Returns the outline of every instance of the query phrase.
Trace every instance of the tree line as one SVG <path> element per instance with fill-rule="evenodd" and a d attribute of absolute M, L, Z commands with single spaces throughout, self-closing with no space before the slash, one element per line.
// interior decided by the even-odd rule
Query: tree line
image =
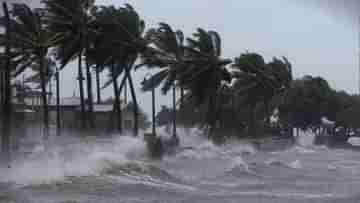
<path fill-rule="evenodd" d="M 95 128 L 93 109 L 95 99 L 92 89 L 96 85 L 96 101 L 101 104 L 101 89 L 112 85 L 114 97 L 113 109 L 116 114 L 118 131 L 123 132 L 120 97 L 125 85 L 129 83 L 134 119 L 134 135 L 138 134 L 138 119 L 139 114 L 138 103 L 133 77 L 134 70 L 146 68 L 154 72 L 151 78 L 142 83 L 142 90 L 147 91 L 160 87 L 164 94 L 180 91 L 180 99 L 175 102 L 178 108 L 178 119 L 185 123 L 201 123 L 211 137 L 218 129 L 230 129 L 235 132 L 246 129 L 248 135 L 255 136 L 261 134 L 260 126 L 269 126 L 274 109 L 278 108 L 282 124 L 300 128 L 309 128 L 318 124 L 320 116 L 325 116 L 345 125 L 354 126 L 348 119 L 348 111 L 355 111 L 354 98 L 343 92 L 336 92 L 329 87 L 325 80 L 318 78 L 306 78 L 293 80 L 291 62 L 285 57 L 275 57 L 269 61 L 265 61 L 264 57 L 257 53 L 245 52 L 234 58 L 223 57 L 221 36 L 217 31 L 199 28 L 190 36 L 184 36 L 182 31 L 162 22 L 156 27 L 146 29 L 145 22 L 137 11 L 129 3 L 119 7 L 95 5 L 93 0 L 43 0 L 43 8 L 32 9 L 25 4 L 14 4 L 8 13 L 6 3 L 3 4 L 5 16 L 0 19 L 0 24 L 6 31 L 0 35 L 0 46 L 4 48 L 1 58 L 1 86 L 2 110 L 4 126 L 8 125 L 11 115 L 11 96 L 9 92 L 11 80 L 30 69 L 34 74 L 27 80 L 38 81 L 42 94 L 44 133 L 49 134 L 49 121 L 47 89 L 46 85 L 52 76 L 57 75 L 72 62 L 77 61 L 77 76 L 81 106 L 81 128 Z M 108 74 L 104 85 L 100 86 L 100 74 Z M 92 84 L 92 77 L 96 77 L 96 84 Z M 339 111 L 334 114 L 334 108 Z"/>
<path fill-rule="evenodd" d="M 230 91 L 223 95 L 223 100 L 228 102 L 222 103 L 217 129 L 222 136 L 230 136 L 243 137 L 261 135 L 268 133 L 265 129 L 272 128 L 277 128 L 281 130 L 287 130 L 287 134 L 293 136 L 293 129 L 305 130 L 310 130 L 317 134 L 324 133 L 326 128 L 328 135 L 338 135 L 347 137 L 357 135 L 357 129 L 360 128 L 360 122 L 358 118 L 360 111 L 360 97 L 357 95 L 351 95 L 344 91 L 338 91 L 330 87 L 327 81 L 323 78 L 306 75 L 304 77 L 290 81 L 286 90 L 268 100 L 259 100 L 250 104 L 246 95 L 236 94 L 234 83 Z M 206 116 L 206 105 L 198 107 L 194 103 L 188 102 L 182 108 L 178 110 L 178 122 L 187 127 L 194 127 L 203 126 L 203 120 Z M 168 125 L 171 114 L 171 109 L 163 105 L 157 116 L 158 125 Z M 255 123 L 258 132 L 250 131 L 251 123 Z M 331 124 L 329 129 L 324 125 L 324 119 Z M 272 117 L 276 117 L 275 121 L 270 122 Z M 339 129 L 340 133 L 336 133 L 335 129 Z"/>

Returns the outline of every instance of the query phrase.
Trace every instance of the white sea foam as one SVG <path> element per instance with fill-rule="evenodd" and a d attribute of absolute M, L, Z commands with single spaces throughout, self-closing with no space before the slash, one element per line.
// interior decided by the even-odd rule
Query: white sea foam
<path fill-rule="evenodd" d="M 313 146 L 314 140 L 315 138 L 315 134 L 309 131 L 300 131 L 300 136 L 297 137 L 296 140 L 297 145 L 305 147 L 308 147 Z"/>
<path fill-rule="evenodd" d="M 265 160 L 265 164 L 274 166 L 278 166 L 294 169 L 302 169 L 303 167 L 301 161 L 297 160 L 296 160 L 292 162 L 288 163 L 284 161 L 279 160 L 274 158 L 272 158 L 270 159 L 266 161 Z"/>
<path fill-rule="evenodd" d="M 128 136 L 117 137 L 100 139 L 96 138 L 78 138 L 76 139 L 67 137 L 56 138 L 43 143 L 43 148 L 36 145 L 31 154 L 25 157 L 17 156 L 13 157 L 11 164 L 11 168 L 5 169 L 0 169 L 0 182 L 11 182 L 24 185 L 33 184 L 41 184 L 64 180 L 70 176 L 79 176 L 98 175 L 101 171 L 114 165 L 126 164 L 131 160 L 145 157 L 146 150 L 145 144 L 141 138 L 136 138 Z"/>
<path fill-rule="evenodd" d="M 247 172 L 250 172 L 249 165 L 245 162 L 241 156 L 236 156 L 238 157 L 233 158 L 232 163 L 231 161 L 229 168 L 225 171 L 229 172 L 234 170 L 237 169 Z"/>
<path fill-rule="evenodd" d="M 317 152 L 313 149 L 308 147 L 298 146 L 296 146 L 292 148 L 292 150 L 299 154 L 312 154 Z"/>
<path fill-rule="evenodd" d="M 290 168 L 297 169 L 302 169 L 303 168 L 302 163 L 298 160 L 296 160 L 286 165 L 289 166 Z"/>
<path fill-rule="evenodd" d="M 360 138 L 358 137 L 350 137 L 347 142 L 354 146 L 360 146 Z"/>

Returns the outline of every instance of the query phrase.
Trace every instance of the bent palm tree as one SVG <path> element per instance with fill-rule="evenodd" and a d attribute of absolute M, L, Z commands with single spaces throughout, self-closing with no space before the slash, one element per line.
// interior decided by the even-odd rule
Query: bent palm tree
<path fill-rule="evenodd" d="M 57 60 L 60 60 L 61 67 L 60 69 L 64 68 L 68 63 L 78 57 L 78 75 L 81 106 L 81 120 L 83 129 L 86 126 L 85 105 L 82 63 L 82 55 L 88 50 L 91 39 L 92 31 L 93 33 L 92 26 L 93 20 L 88 12 L 93 8 L 94 0 L 73 0 L 69 1 L 57 0 L 44 0 L 46 12 L 46 22 L 50 30 L 55 33 L 59 33 L 64 37 L 60 45 L 56 47 L 55 51 Z M 86 56 L 85 58 L 87 82 L 87 89 L 89 105 L 88 112 L 89 110 L 89 118 L 90 126 L 94 128 L 94 123 L 92 114 L 93 106 L 91 77 L 89 64 Z"/>
<path fill-rule="evenodd" d="M 176 82 L 176 77 L 184 65 L 183 61 L 185 60 L 184 51 L 184 37 L 182 31 L 179 30 L 175 32 L 173 30 L 169 25 L 164 23 L 160 23 L 159 29 L 152 29 L 148 31 L 145 37 L 151 42 L 154 46 L 147 49 L 141 56 L 142 63 L 136 67 L 139 67 L 145 64 L 149 69 L 156 68 L 160 68 L 160 71 L 151 77 L 142 87 L 144 91 L 150 91 L 154 87 L 158 87 L 163 81 L 162 91 L 165 95 Z"/>
<path fill-rule="evenodd" d="M 209 135 L 211 136 L 219 116 L 218 105 L 216 101 L 223 83 L 230 83 L 232 79 L 230 74 L 226 68 L 226 65 L 230 64 L 232 60 L 221 58 L 221 39 L 219 34 L 214 31 L 206 31 L 199 28 L 195 34 L 193 34 L 193 38 L 187 38 L 188 46 L 185 47 L 186 64 L 179 74 L 177 78 L 179 82 L 179 84 L 189 91 L 190 97 L 193 97 L 198 105 L 206 104 L 208 108 L 206 118 L 206 123 L 210 128 Z"/>
<path fill-rule="evenodd" d="M 273 85 L 265 72 L 265 68 L 266 64 L 262 56 L 256 53 L 245 53 L 239 57 L 235 58 L 234 63 L 232 66 L 235 72 L 234 76 L 236 79 L 233 88 L 237 97 L 245 96 L 245 99 L 242 101 L 249 106 L 250 112 L 248 124 L 248 134 L 256 136 L 257 135 L 256 126 L 257 119 L 256 118 L 256 107 L 259 102 L 264 100 L 264 96 L 266 91 L 273 91 L 274 88 L 272 88 Z M 241 105 L 240 103 L 236 105 Z"/>
<path fill-rule="evenodd" d="M 122 132 L 121 111 L 120 100 L 118 90 L 117 78 L 123 70 L 118 66 L 117 62 L 121 55 L 117 55 L 118 53 L 117 51 L 118 47 L 114 46 L 113 43 L 117 38 L 118 31 L 118 27 L 116 27 L 117 19 L 119 12 L 115 7 L 111 6 L 109 7 L 97 7 L 91 12 L 95 19 L 94 24 L 96 31 L 92 37 L 93 37 L 90 47 L 87 51 L 86 54 L 89 60 L 95 69 L 96 73 L 97 84 L 98 98 L 100 95 L 99 72 L 102 72 L 105 68 L 109 70 L 111 79 L 104 84 L 103 88 L 106 88 L 108 85 L 113 84 L 114 94 L 115 99 L 114 102 L 114 109 L 116 113 L 117 117 L 117 127 L 120 133 Z M 114 29 L 112 31 L 109 29 Z"/>
<path fill-rule="evenodd" d="M 13 49 L 13 63 L 16 64 L 16 69 L 14 75 L 16 76 L 23 72 L 26 68 L 35 64 L 38 64 L 39 68 L 39 73 L 42 95 L 43 111 L 44 131 L 46 137 L 48 134 L 49 123 L 48 106 L 46 87 L 46 80 L 45 59 L 48 53 L 49 48 L 58 44 L 61 39 L 60 35 L 48 31 L 43 25 L 39 14 L 30 9 L 26 4 L 14 4 L 13 11 L 14 20 L 11 21 L 11 35 L 8 40 Z M 0 37 L 4 40 L 4 35 L 1 33 Z"/>
<path fill-rule="evenodd" d="M 147 43 L 142 36 L 145 28 L 145 24 L 134 9 L 129 4 L 125 4 L 125 7 L 116 8 L 112 6 L 108 7 L 99 7 L 95 13 L 96 25 L 98 28 L 98 37 L 100 45 L 98 51 L 103 52 L 102 62 L 113 68 L 109 69 L 112 76 L 110 82 L 105 83 L 105 87 L 111 84 L 111 81 L 115 81 L 123 72 L 124 76 L 119 88 L 114 86 L 116 95 L 120 95 L 122 89 L 127 79 L 128 80 L 134 105 L 134 134 L 137 135 L 138 131 L 138 105 L 132 78 L 131 76 L 131 72 L 137 59 L 139 54 L 147 48 Z M 113 63 L 116 66 L 112 66 Z"/>
<path fill-rule="evenodd" d="M 142 64 L 139 66 L 145 65 L 151 69 L 155 67 L 160 68 L 160 71 L 144 82 L 142 87 L 143 91 L 149 91 L 163 83 L 162 90 L 163 94 L 166 94 L 172 86 L 173 88 L 173 135 L 175 139 L 177 137 L 176 132 L 176 101 L 175 94 L 176 78 L 179 73 L 184 69 L 186 64 L 184 62 L 185 58 L 184 51 L 184 36 L 181 30 L 177 30 L 175 33 L 169 25 L 164 23 L 160 23 L 159 29 L 152 29 L 148 31 L 145 37 L 148 41 L 154 45 L 154 46 L 148 48 L 142 55 Z"/>
<path fill-rule="evenodd" d="M 3 133 L 1 141 L 1 146 L 2 152 L 6 153 L 8 158 L 9 156 L 11 129 L 10 125 L 11 123 L 12 106 L 11 101 L 11 66 L 10 49 L 11 49 L 9 41 L 11 29 L 9 11 L 6 2 L 3 2 L 3 6 L 4 16 L 1 24 L 5 29 L 4 40 L 4 57 L 2 57 L 4 64 L 1 71 L 1 83 L 2 81 L 1 90 L 1 104 L 3 116 L 2 115 Z"/>
<path fill-rule="evenodd" d="M 275 97 L 278 95 L 284 95 L 285 92 L 286 94 L 286 90 L 290 88 L 292 80 L 292 67 L 289 61 L 284 57 L 282 58 L 283 60 L 274 57 L 271 62 L 266 64 L 266 66 L 267 74 L 272 76 L 272 78 L 274 81 L 274 88 L 270 91 L 265 92 L 266 94 L 265 93 L 264 103 L 266 111 L 267 119 L 266 118 L 268 125 L 270 122 L 270 116 L 269 102 Z"/>
<path fill-rule="evenodd" d="M 287 61 L 284 63 L 275 58 L 270 64 L 266 64 L 262 56 L 256 53 L 245 53 L 235 59 L 233 66 L 235 82 L 233 86 L 236 95 L 239 97 L 245 96 L 244 104 L 245 103 L 250 106 L 251 113 L 250 111 L 249 129 L 248 133 L 251 135 L 257 136 L 256 127 L 256 107 L 258 103 L 263 102 L 265 105 L 267 122 L 269 122 L 270 113 L 269 108 L 269 101 L 276 95 L 280 93 L 285 89 L 289 87 L 291 80 L 291 67 Z"/>
<path fill-rule="evenodd" d="M 46 85 L 51 83 L 51 81 L 54 77 L 56 81 L 56 119 L 57 131 L 57 135 L 60 135 L 60 92 L 59 75 L 59 71 L 56 65 L 56 62 L 51 59 L 52 58 L 47 57 L 44 61 L 45 77 L 45 81 Z M 35 88 L 37 89 L 41 88 L 40 66 L 39 64 L 32 64 L 30 67 L 33 73 L 33 74 L 28 77 L 24 80 L 24 83 L 31 83 L 36 85 Z M 50 96 L 51 94 L 51 86 L 50 88 Z"/>

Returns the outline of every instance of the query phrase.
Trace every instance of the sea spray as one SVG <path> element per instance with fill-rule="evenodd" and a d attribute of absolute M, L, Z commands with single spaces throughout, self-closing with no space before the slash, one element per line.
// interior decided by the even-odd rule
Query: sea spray
<path fill-rule="evenodd" d="M 35 150 L 25 156 L 18 155 L 13 157 L 11 164 L 11 168 L 5 169 L 1 169 L 0 174 L 0 182 L 9 182 L 26 185 L 31 184 L 41 184 L 64 180 L 66 177 L 75 176 L 80 176 L 99 175 L 103 169 L 109 168 L 115 165 L 127 164 L 132 160 L 144 160 L 146 156 L 146 151 L 145 144 L 141 138 L 136 138 L 128 136 L 115 136 L 107 138 L 77 138 L 62 136 L 44 143 L 46 151 L 39 150 Z M 37 144 L 35 148 L 40 148 Z"/>

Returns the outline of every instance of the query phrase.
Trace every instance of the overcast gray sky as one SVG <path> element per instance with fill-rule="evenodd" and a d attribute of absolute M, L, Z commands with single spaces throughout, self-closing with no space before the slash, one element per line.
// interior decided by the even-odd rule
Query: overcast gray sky
<path fill-rule="evenodd" d="M 223 50 L 224 56 L 232 58 L 238 56 L 246 50 L 262 53 L 268 61 L 273 56 L 286 56 L 293 64 L 295 76 L 300 77 L 306 74 L 317 75 L 321 76 L 328 80 L 332 87 L 341 90 L 345 90 L 351 93 L 357 93 L 358 65 L 358 39 L 357 12 L 360 13 L 360 0 L 228 0 L 219 1 L 207 0 L 184 0 L 180 1 L 168 0 L 97 0 L 96 4 L 114 4 L 119 6 L 125 3 L 131 3 L 146 22 L 149 28 L 160 22 L 166 22 L 176 28 L 180 28 L 189 36 L 198 27 L 216 30 L 221 34 L 223 42 Z M 76 75 L 76 69 L 75 65 L 71 65 L 62 72 L 62 96 L 70 96 L 77 90 Z M 138 91 L 140 105 L 149 113 L 151 109 L 149 93 L 144 94 Z M 137 89 L 139 89 L 139 83 L 144 76 L 146 71 L 139 71 L 134 74 Z M 159 96 L 158 109 L 161 104 L 170 104 L 170 96 Z M 103 95 L 112 96 L 112 89 L 106 89 Z M 27 2 L 37 2 L 31 0 Z"/>

